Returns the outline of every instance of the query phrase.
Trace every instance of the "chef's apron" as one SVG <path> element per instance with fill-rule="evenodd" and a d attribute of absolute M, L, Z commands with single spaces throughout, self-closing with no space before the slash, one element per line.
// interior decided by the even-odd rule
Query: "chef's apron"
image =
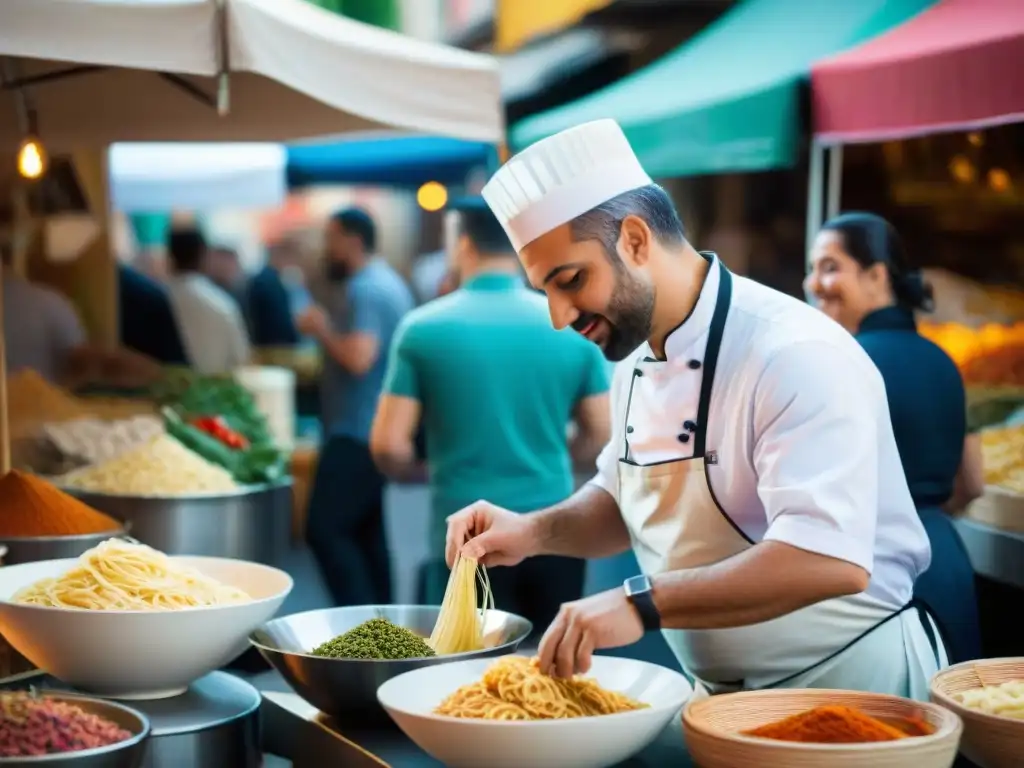
<path fill-rule="evenodd" d="M 947 512 L 936 506 L 919 506 L 918 511 L 930 541 L 932 554 L 930 568 L 918 578 L 914 590 L 915 598 L 926 606 L 938 625 L 947 649 L 950 662 L 954 664 L 981 658 L 983 654 L 973 566 L 962 540 Z"/>
<path fill-rule="evenodd" d="M 948 662 L 937 629 L 923 607 L 914 602 L 899 608 L 864 593 L 827 600 L 772 620 L 744 627 L 708 630 L 662 630 L 666 640 L 687 673 L 712 693 L 773 687 L 850 689 L 899 695 L 927 701 L 929 678 Z M 618 465 L 619 504 L 641 567 L 646 574 L 701 567 L 733 557 L 755 545 L 719 506 L 709 482 L 707 466 L 717 464 L 718 455 L 706 445 L 712 388 L 731 298 L 731 274 L 720 264 L 720 284 L 705 355 L 692 458 L 641 466 L 631 461 L 628 452 Z M 637 369 L 630 390 L 625 417 L 628 422 L 636 376 L 644 375 Z"/>

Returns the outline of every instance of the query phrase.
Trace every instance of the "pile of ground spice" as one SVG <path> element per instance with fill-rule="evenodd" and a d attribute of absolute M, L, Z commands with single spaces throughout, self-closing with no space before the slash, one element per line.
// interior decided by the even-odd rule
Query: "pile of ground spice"
<path fill-rule="evenodd" d="M 0 479 L 0 538 L 78 535 L 118 532 L 123 526 L 116 520 L 99 512 L 40 478 L 17 470 L 12 470 Z"/>
<path fill-rule="evenodd" d="M 376 618 L 367 621 L 351 630 L 328 641 L 313 649 L 311 653 L 316 656 L 339 659 L 395 660 L 431 657 L 436 654 L 423 638 L 408 629 L 398 626 L 383 618 Z"/>
<path fill-rule="evenodd" d="M 25 692 L 0 692 L 0 758 L 35 756 L 73 752 L 110 745 L 129 739 L 133 735 L 110 721 L 85 711 L 78 706 Z"/>
<path fill-rule="evenodd" d="M 825 744 L 855 743 L 870 743 L 897 740 L 926 733 L 915 733 L 909 729 L 903 730 L 849 706 L 821 706 L 757 728 L 743 732 L 744 735 L 783 741 Z"/>

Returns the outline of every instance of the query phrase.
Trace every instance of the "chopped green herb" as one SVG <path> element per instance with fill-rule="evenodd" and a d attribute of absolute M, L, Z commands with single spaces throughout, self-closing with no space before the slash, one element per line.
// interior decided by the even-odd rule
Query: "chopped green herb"
<path fill-rule="evenodd" d="M 316 656 L 339 659 L 362 659 L 395 660 L 431 657 L 435 655 L 433 650 L 422 637 L 383 618 L 375 618 L 367 621 L 347 632 L 314 648 L 311 653 Z"/>

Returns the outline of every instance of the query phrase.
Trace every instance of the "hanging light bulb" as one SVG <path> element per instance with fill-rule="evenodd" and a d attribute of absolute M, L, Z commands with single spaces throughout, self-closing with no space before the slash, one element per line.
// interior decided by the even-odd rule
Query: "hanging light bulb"
<path fill-rule="evenodd" d="M 18 170 L 21 176 L 27 179 L 34 180 L 39 178 L 45 173 L 47 165 L 47 158 L 44 148 L 37 138 L 30 136 L 22 142 L 18 153 L 17 160 Z"/>

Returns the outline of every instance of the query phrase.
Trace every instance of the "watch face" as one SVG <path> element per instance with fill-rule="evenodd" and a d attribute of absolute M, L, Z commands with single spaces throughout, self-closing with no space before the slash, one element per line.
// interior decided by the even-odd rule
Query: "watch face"
<path fill-rule="evenodd" d="M 644 575 L 639 575 L 627 579 L 624 583 L 624 588 L 627 596 L 631 596 L 650 591 L 651 587 L 650 579 Z"/>

